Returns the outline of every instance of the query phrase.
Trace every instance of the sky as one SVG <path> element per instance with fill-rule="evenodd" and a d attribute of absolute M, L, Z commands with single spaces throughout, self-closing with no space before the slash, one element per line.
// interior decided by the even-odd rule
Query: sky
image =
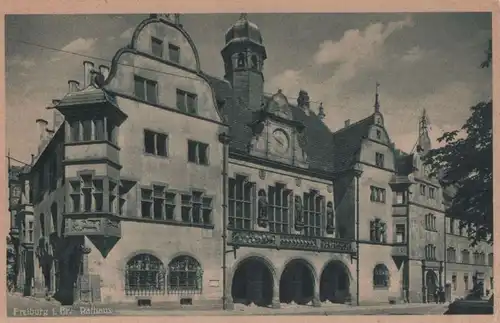
<path fill-rule="evenodd" d="M 254 14 L 247 15 L 260 28 L 268 57 L 264 64 L 265 92 L 274 93 L 281 89 L 294 104 L 300 88 L 308 91 L 314 111 L 322 101 L 326 116 L 324 121 L 333 131 L 343 127 L 345 119 L 350 119 L 351 123 L 372 114 L 376 82 L 380 83 L 379 92 L 381 109 L 389 135 L 398 148 L 408 152 L 412 150 L 417 138 L 419 117 L 425 108 L 430 122 L 433 147 L 439 146 L 436 140 L 443 132 L 460 128 L 471 113 L 469 107 L 492 98 L 492 70 L 480 68 L 491 34 L 491 14 L 487 13 L 319 14 Z M 117 50 L 129 43 L 134 29 L 148 15 L 6 15 L 6 115 L 7 147 L 13 157 L 27 162 L 37 150 L 38 136 L 35 120 L 40 117 L 52 122 L 52 113 L 45 108 L 51 105 L 52 99 L 60 99 L 66 94 L 70 78 L 82 81 L 84 57 L 57 51 L 61 50 L 91 57 L 96 65 L 108 64 Z M 222 78 L 224 66 L 219 52 L 224 45 L 224 33 L 238 19 L 239 13 L 227 14 L 181 14 L 181 22 L 194 41 L 200 56 L 202 71 Z M 21 42 L 35 43 L 55 50 L 29 45 Z"/>

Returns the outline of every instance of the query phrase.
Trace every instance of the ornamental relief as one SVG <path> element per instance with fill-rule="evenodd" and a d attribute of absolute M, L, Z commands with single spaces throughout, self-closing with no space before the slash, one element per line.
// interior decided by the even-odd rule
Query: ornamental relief
<path fill-rule="evenodd" d="M 71 231 L 75 232 L 92 231 L 100 231 L 100 227 L 101 221 L 100 219 L 72 219 L 71 227 Z"/>

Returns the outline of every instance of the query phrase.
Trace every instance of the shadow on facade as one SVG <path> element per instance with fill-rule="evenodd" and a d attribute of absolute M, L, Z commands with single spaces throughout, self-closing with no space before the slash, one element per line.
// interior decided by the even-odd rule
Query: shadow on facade
<path fill-rule="evenodd" d="M 270 306 L 272 301 L 274 281 L 272 272 L 262 259 L 255 257 L 244 260 L 239 264 L 233 276 L 232 287 L 231 292 L 234 303 L 238 303 L 248 305 L 252 303 L 258 306 Z"/>
<path fill-rule="evenodd" d="M 332 261 L 325 267 L 321 275 L 320 280 L 320 301 L 322 302 L 329 301 L 333 303 L 345 303 L 350 302 L 350 280 L 349 276 L 348 271 L 344 264 L 339 261 Z"/>
<path fill-rule="evenodd" d="M 312 270 L 308 264 L 301 260 L 293 260 L 286 266 L 281 276 L 279 290 L 280 288 L 280 303 L 294 303 L 304 305 L 313 300 L 315 280 Z"/>

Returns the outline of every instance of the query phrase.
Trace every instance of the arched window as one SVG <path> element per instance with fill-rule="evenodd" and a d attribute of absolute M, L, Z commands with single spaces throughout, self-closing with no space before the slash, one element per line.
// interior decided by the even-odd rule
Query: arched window
<path fill-rule="evenodd" d="M 189 256 L 182 255 L 175 258 L 169 263 L 168 288 L 168 293 L 201 293 L 203 280 L 203 270 L 197 260 Z"/>
<path fill-rule="evenodd" d="M 245 67 L 245 54 L 243 53 L 238 53 L 237 60 L 237 67 Z"/>
<path fill-rule="evenodd" d="M 373 271 L 373 286 L 379 288 L 385 288 L 389 287 L 390 277 L 388 268 L 383 264 L 380 264 L 376 265 Z"/>
<path fill-rule="evenodd" d="M 148 254 L 140 254 L 135 256 L 127 262 L 125 273 L 125 291 L 126 295 L 146 296 L 149 295 L 162 295 L 165 291 L 165 269 L 163 263 L 159 259 L 152 255 Z"/>

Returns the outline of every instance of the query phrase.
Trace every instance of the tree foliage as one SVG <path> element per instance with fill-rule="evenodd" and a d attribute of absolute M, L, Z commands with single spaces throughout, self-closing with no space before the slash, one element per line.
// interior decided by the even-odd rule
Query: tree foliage
<path fill-rule="evenodd" d="M 493 104 L 491 99 L 489 102 L 481 102 L 469 109 L 473 112 L 461 129 L 444 133 L 437 141 L 446 143 L 444 147 L 431 150 L 425 158 L 424 163 L 432 167 L 434 175 L 439 177 L 443 185 L 451 194 L 450 204 L 446 211 L 448 216 L 459 219 L 462 227 L 466 227 L 472 246 L 481 241 L 493 242 L 493 151 L 492 112 Z M 491 66 L 491 40 L 486 59 L 480 66 L 484 68 Z"/>

